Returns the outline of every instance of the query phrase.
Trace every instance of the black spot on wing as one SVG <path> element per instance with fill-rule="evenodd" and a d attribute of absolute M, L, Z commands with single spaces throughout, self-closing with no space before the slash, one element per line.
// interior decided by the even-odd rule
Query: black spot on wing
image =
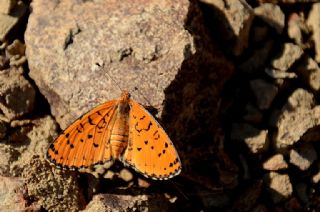
<path fill-rule="evenodd" d="M 95 125 L 93 122 L 92 118 L 89 116 L 88 117 L 88 123 L 91 125 Z"/>
<path fill-rule="evenodd" d="M 139 119 L 142 120 L 147 116 L 144 115 Z"/>

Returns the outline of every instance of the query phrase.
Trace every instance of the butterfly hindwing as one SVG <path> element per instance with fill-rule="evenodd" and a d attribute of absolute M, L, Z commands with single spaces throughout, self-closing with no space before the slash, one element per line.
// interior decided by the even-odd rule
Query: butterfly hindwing
<path fill-rule="evenodd" d="M 73 123 L 61 134 L 56 139 L 49 147 L 47 154 L 48 160 L 60 167 L 68 169 L 86 168 L 96 164 L 112 160 L 110 145 L 108 142 L 111 133 L 108 127 L 114 113 L 116 104 L 116 99 L 105 103 L 88 112 Z"/>
<path fill-rule="evenodd" d="M 146 111 L 143 107 L 133 100 L 130 100 L 129 131 L 128 145 L 122 157 L 122 161 L 147 177 L 160 180 L 173 177 L 179 174 L 181 170 L 181 163 L 178 155 L 170 139 L 163 129 L 150 113 Z"/>

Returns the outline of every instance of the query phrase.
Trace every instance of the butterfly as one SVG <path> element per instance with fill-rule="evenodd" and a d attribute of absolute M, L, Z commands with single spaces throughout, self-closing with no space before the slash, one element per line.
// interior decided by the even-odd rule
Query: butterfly
<path fill-rule="evenodd" d="M 173 177 L 177 175 L 181 172 L 181 162 L 174 146 L 170 139 L 164 130 L 154 118 L 138 103 L 130 98 L 130 94 L 126 91 L 123 91 L 119 99 L 108 101 L 85 114 L 74 122 L 61 133 L 49 147 L 47 153 L 47 159 L 59 168 L 71 170 L 78 170 L 81 172 L 89 172 L 96 176 L 105 172 L 112 165 L 115 160 L 119 160 L 127 166 L 131 167 L 146 177 L 156 180 L 165 180 Z"/>

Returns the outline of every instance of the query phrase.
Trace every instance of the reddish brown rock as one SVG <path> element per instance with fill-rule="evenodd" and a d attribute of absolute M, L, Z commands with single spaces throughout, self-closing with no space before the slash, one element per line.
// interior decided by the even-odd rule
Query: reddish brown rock
<path fill-rule="evenodd" d="M 109 2 L 101 1 L 95 2 L 63 1 L 58 4 L 41 0 L 32 2 L 32 13 L 30 17 L 25 37 L 27 48 L 26 52 L 30 69 L 30 74 L 50 103 L 53 114 L 63 129 L 73 120 L 99 103 L 119 97 L 122 89 L 127 89 L 137 101 L 143 104 L 150 104 L 160 110 L 164 97 L 164 90 L 174 79 L 181 67 L 183 61 L 195 52 L 193 40 L 189 33 L 184 28 L 185 20 L 189 5 L 188 1 L 173 2 L 167 1 L 160 2 L 154 1 L 142 2 Z"/>

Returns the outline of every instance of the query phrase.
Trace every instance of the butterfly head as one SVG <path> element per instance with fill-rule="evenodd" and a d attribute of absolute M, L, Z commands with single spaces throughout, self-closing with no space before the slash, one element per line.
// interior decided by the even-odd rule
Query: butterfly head
<path fill-rule="evenodd" d="M 130 98 L 130 95 L 128 91 L 126 90 L 122 91 L 122 93 L 120 99 L 121 102 L 128 102 Z"/>

